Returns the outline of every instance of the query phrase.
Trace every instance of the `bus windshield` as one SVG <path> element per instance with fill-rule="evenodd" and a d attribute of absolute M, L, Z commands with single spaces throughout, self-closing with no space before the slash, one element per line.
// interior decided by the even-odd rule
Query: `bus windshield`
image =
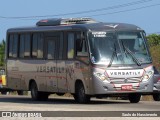
<path fill-rule="evenodd" d="M 139 66 L 142 64 L 149 63 L 151 62 L 151 58 L 148 52 L 144 37 L 143 32 L 119 32 L 115 33 L 101 32 L 93 32 L 89 34 L 89 40 L 91 55 L 91 59 L 92 63 L 97 64 L 105 64 L 110 66 L 112 65 L 129 64 L 127 65 L 136 64 Z"/>

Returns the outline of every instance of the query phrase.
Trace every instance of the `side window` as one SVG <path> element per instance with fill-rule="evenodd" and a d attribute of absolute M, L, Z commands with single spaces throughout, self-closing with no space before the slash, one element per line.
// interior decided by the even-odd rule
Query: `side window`
<path fill-rule="evenodd" d="M 17 58 L 18 54 L 18 34 L 12 34 L 14 35 L 10 35 L 9 42 L 9 57 L 16 58 Z"/>
<path fill-rule="evenodd" d="M 32 58 L 37 58 L 37 48 L 38 50 L 37 42 L 38 44 L 37 39 L 38 38 L 37 34 L 33 34 L 32 41 Z"/>
<path fill-rule="evenodd" d="M 74 57 L 74 33 L 69 33 L 68 36 L 68 45 L 67 54 L 67 58 L 71 59 L 72 58 Z"/>
<path fill-rule="evenodd" d="M 63 52 L 64 48 L 63 47 L 64 43 L 63 39 L 63 35 L 64 34 L 60 33 L 60 40 L 58 40 L 59 42 L 59 48 L 58 52 L 59 50 L 58 59 L 62 59 L 63 57 Z"/>
<path fill-rule="evenodd" d="M 9 45 L 8 43 L 9 49 L 9 55 L 7 56 L 12 57 L 12 53 L 13 55 L 12 50 L 13 40 L 14 36 L 12 35 L 10 35 L 9 40 Z"/>
<path fill-rule="evenodd" d="M 20 35 L 20 42 L 19 55 L 20 58 L 24 58 L 24 49 L 25 45 L 24 47 L 25 39 L 25 35 L 21 34 L 23 35 Z"/>
<path fill-rule="evenodd" d="M 13 54 L 12 58 L 13 56 L 13 58 L 17 58 L 18 54 L 18 35 L 16 35 L 18 34 L 14 35 L 13 46 L 13 50 L 12 48 Z"/>
<path fill-rule="evenodd" d="M 30 40 L 31 42 L 30 34 L 21 34 L 20 37 L 20 46 L 19 57 L 22 58 L 26 57 L 30 57 L 31 44 Z"/>
<path fill-rule="evenodd" d="M 43 44 L 44 46 L 43 42 L 44 42 L 43 34 L 38 34 L 38 40 L 37 38 L 38 44 L 38 52 L 37 50 L 38 55 L 37 58 L 43 58 Z"/>
<path fill-rule="evenodd" d="M 43 41 L 44 37 L 43 39 L 43 34 L 39 33 L 35 33 L 34 35 L 33 33 L 32 42 L 32 58 L 43 58 L 43 43 L 44 39 Z"/>
<path fill-rule="evenodd" d="M 88 55 L 87 50 L 86 39 L 85 41 L 84 33 L 80 32 L 82 33 L 77 33 L 76 36 L 76 52 L 77 56 L 87 56 Z"/>
<path fill-rule="evenodd" d="M 50 40 L 47 41 L 47 59 L 55 59 L 55 48 L 56 50 L 55 40 L 50 39 Z"/>
<path fill-rule="evenodd" d="M 26 34 L 25 37 L 25 44 L 24 42 L 25 46 L 24 44 L 25 48 L 24 53 L 24 57 L 30 57 L 31 43 L 31 38 L 30 34 Z"/>

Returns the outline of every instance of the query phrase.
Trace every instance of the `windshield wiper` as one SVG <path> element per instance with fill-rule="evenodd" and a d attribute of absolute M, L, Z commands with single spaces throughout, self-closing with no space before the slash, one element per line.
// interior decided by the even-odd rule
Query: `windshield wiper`
<path fill-rule="evenodd" d="M 117 51 L 115 43 L 114 44 L 114 51 L 113 51 L 111 59 L 108 65 L 109 68 L 111 66 L 115 56 L 116 56 L 116 57 L 118 61 Z"/>
<path fill-rule="evenodd" d="M 136 58 L 132 52 L 133 51 L 131 51 L 124 45 L 123 41 L 121 41 L 122 43 L 123 49 L 126 51 L 124 52 L 128 52 L 132 57 L 139 67 L 140 65 L 141 67 L 141 64 L 137 58 Z M 127 53 L 125 53 L 125 54 L 126 54 Z"/>

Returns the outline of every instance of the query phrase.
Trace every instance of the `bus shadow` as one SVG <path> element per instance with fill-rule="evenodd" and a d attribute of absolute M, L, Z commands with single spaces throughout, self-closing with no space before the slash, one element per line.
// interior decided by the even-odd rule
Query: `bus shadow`
<path fill-rule="evenodd" d="M 63 98 L 52 97 L 50 98 L 46 101 L 34 101 L 30 98 L 32 97 L 24 96 L 13 96 L 5 95 L 7 96 L 3 95 L 0 95 L 0 102 L 11 103 L 15 103 L 30 104 L 78 104 L 74 99 L 69 97 L 70 98 L 64 97 L 66 98 L 61 97 Z M 127 100 L 123 101 L 125 100 L 116 100 L 100 99 L 101 100 L 97 99 L 91 99 L 91 101 L 85 105 L 89 104 L 87 105 L 106 104 L 129 104 L 131 103 Z"/>

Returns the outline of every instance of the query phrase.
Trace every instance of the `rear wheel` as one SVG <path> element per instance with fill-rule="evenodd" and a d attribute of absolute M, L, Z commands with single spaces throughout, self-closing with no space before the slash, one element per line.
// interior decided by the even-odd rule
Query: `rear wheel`
<path fill-rule="evenodd" d="M 156 101 L 160 101 L 160 93 L 154 93 L 153 95 L 153 99 Z"/>
<path fill-rule="evenodd" d="M 129 98 L 130 103 L 138 103 L 140 101 L 141 95 L 142 94 L 129 94 L 128 98 Z"/>
<path fill-rule="evenodd" d="M 88 103 L 90 100 L 90 96 L 86 95 L 85 93 L 85 89 L 82 83 L 78 83 L 80 84 L 76 84 L 75 89 L 76 87 L 74 97 L 77 102 L 80 103 Z"/>
<path fill-rule="evenodd" d="M 49 95 L 48 93 L 43 92 L 39 92 L 37 86 L 38 85 L 34 82 L 32 82 L 31 84 L 31 88 L 30 86 L 32 100 L 37 101 L 47 100 Z"/>
<path fill-rule="evenodd" d="M 1 91 L 2 96 L 3 95 L 6 95 L 7 93 L 7 91 Z"/>

